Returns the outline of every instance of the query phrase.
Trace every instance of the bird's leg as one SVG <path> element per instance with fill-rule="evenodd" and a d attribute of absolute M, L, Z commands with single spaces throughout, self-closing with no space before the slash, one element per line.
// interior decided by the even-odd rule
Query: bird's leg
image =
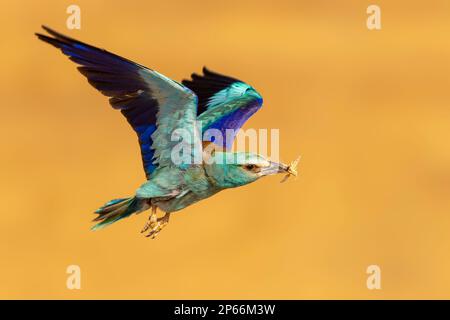
<path fill-rule="evenodd" d="M 151 210 L 151 214 L 150 214 L 149 218 L 145 224 L 143 230 L 142 228 L 141 233 L 143 233 L 147 231 L 152 225 L 153 224 L 157 222 L 157 217 L 156 212 L 157 208 L 156 206 L 152 206 Z"/>
<path fill-rule="evenodd" d="M 156 206 L 152 206 L 152 212 L 141 233 L 143 233 L 149 230 L 150 229 L 149 233 L 145 236 L 154 239 L 164 227 L 168 224 L 170 215 L 170 213 L 166 213 L 163 217 L 159 218 L 157 217 L 156 212 Z"/>

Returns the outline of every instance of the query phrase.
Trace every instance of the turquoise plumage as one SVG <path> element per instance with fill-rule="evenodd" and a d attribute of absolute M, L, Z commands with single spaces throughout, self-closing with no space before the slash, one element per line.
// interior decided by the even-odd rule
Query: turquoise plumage
<path fill-rule="evenodd" d="M 294 173 L 293 169 L 283 164 L 271 162 L 259 155 L 253 153 L 220 151 L 213 148 L 201 149 L 203 143 L 213 143 L 226 149 L 230 147 L 234 136 L 233 132 L 231 139 L 217 139 L 217 136 L 202 136 L 203 132 L 210 130 L 221 133 L 223 137 L 227 137 L 227 128 L 236 131 L 262 106 L 262 97 L 254 88 L 239 80 L 203 69 L 203 75 L 192 74 L 191 80 L 185 80 L 180 84 L 155 71 L 114 54 L 68 37 L 43 26 L 49 35 L 37 34 L 38 38 L 58 48 L 73 61 L 79 65 L 78 70 L 87 78 L 89 83 L 109 98 L 112 107 L 121 111 L 137 134 L 147 180 L 136 192 L 134 197 L 111 200 L 96 211 L 98 215 L 94 230 L 102 228 L 124 218 L 152 208 L 149 220 L 143 230 L 150 237 L 154 238 L 168 222 L 170 214 L 211 196 L 224 189 L 241 186 L 255 181 L 264 176 L 281 172 Z M 178 163 L 174 159 L 174 151 L 182 145 L 182 161 Z M 161 219 L 156 216 L 156 207 L 166 213 Z"/>

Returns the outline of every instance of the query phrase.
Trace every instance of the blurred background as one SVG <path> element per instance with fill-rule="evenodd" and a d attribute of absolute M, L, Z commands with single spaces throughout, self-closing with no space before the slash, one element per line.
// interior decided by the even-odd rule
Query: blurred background
<path fill-rule="evenodd" d="M 0 195 L 0 298 L 111 298 L 182 299 L 251 298 L 259 299 L 348 298 L 450 298 L 450 39 L 450 3 L 446 1 L 375 1 L 381 8 L 382 30 L 368 31 L 366 9 L 372 1 L 228 1 L 225 5 L 215 1 L 56 1 L 6 1 L 2 2 L 1 40 Z M 139 233 L 149 214 L 143 213 L 98 232 L 90 232 L 92 212 L 109 199 L 131 195 L 145 179 L 136 138 L 121 114 L 111 109 L 106 98 L 92 88 L 63 54 L 34 38 L 42 24 L 150 67 L 178 81 L 205 66 L 248 82 L 264 95 L 264 106 L 243 128 L 280 129 L 280 156 L 286 163 L 301 153 L 300 178 L 279 184 L 281 177 L 270 177 L 240 189 L 228 190 L 173 215 L 169 225 L 154 242 Z M 81 7 L 81 30 L 66 29 L 66 8 L 72 3 Z M 81 267 L 81 290 L 66 289 L 66 266 L 74 264 Z M 381 290 L 366 289 L 366 268 L 373 263 L 381 268 Z"/>

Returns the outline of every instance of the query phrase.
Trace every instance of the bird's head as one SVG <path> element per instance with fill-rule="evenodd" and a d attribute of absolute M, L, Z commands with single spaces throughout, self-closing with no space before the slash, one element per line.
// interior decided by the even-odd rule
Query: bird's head
<path fill-rule="evenodd" d="M 255 181 L 262 177 L 279 173 L 288 173 L 289 167 L 283 164 L 269 161 L 260 155 L 254 153 L 244 152 L 215 152 L 207 165 L 206 163 L 206 169 L 209 176 L 222 188 L 229 188 L 241 186 Z"/>

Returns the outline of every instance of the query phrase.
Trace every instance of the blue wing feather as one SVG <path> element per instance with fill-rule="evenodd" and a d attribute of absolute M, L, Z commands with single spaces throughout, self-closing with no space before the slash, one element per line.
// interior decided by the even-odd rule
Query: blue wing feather
<path fill-rule="evenodd" d="M 256 90 L 247 84 L 235 78 L 230 77 L 213 72 L 203 67 L 203 76 L 195 74 L 191 75 L 192 80 L 184 80 L 182 83 L 195 92 L 199 99 L 198 120 L 202 121 L 202 128 L 203 132 L 209 129 L 215 129 L 221 131 L 222 139 L 217 139 L 213 136 L 204 136 L 202 140 L 213 142 L 221 147 L 230 148 L 237 132 L 243 125 L 255 112 L 259 110 L 263 102 L 262 98 Z"/>
<path fill-rule="evenodd" d="M 202 113 L 208 109 L 210 100 L 213 96 L 222 91 L 230 87 L 236 83 L 244 83 L 239 80 L 235 78 L 227 76 L 211 71 L 204 67 L 202 71 L 203 71 L 203 75 L 199 75 L 195 73 L 191 74 L 191 80 L 183 80 L 182 83 L 193 91 L 194 91 L 198 98 L 198 115 L 202 114 Z"/>
<path fill-rule="evenodd" d="M 217 118 L 212 124 L 206 126 L 203 130 L 210 129 L 215 129 L 219 130 L 224 138 L 221 143 L 217 143 L 213 136 L 211 141 L 227 149 L 231 148 L 234 139 L 237 132 L 243 125 L 261 106 L 262 101 L 255 100 L 254 102 L 244 105 L 244 107 L 236 108 L 235 110 L 228 113 L 225 113 Z M 228 134 L 226 130 L 230 130 Z"/>
<path fill-rule="evenodd" d="M 158 100 L 154 99 L 148 85 L 139 73 L 146 68 L 126 59 L 102 49 L 97 48 L 60 34 L 46 27 L 43 27 L 52 37 L 40 34 L 36 35 L 42 40 L 58 48 L 73 61 L 80 65 L 78 69 L 88 80 L 91 85 L 110 98 L 110 103 L 113 108 L 120 110 L 137 134 L 140 146 L 144 169 L 148 177 L 153 172 L 156 167 L 154 163 L 154 151 L 152 148 L 152 140 L 151 135 L 156 129 L 156 124 L 158 108 Z"/>
<path fill-rule="evenodd" d="M 119 109 L 136 132 L 138 136 L 144 168 L 148 178 L 158 165 L 168 165 L 170 150 L 173 144 L 170 139 L 170 135 L 175 128 L 184 127 L 193 131 L 196 118 L 205 122 L 203 129 L 219 129 L 226 137 L 226 129 L 238 130 L 262 105 L 262 98 L 253 88 L 239 80 L 212 72 L 204 68 L 202 77 L 193 73 L 192 80 L 183 81 L 184 86 L 156 72 L 117 55 L 81 42 L 58 33 L 46 27 L 42 27 L 53 37 L 37 34 L 40 39 L 58 48 L 72 60 L 79 65 L 78 70 L 87 78 L 89 83 L 105 95 L 110 97 L 109 101 L 113 108 Z M 230 146 L 230 141 L 224 141 L 226 147 Z"/>

